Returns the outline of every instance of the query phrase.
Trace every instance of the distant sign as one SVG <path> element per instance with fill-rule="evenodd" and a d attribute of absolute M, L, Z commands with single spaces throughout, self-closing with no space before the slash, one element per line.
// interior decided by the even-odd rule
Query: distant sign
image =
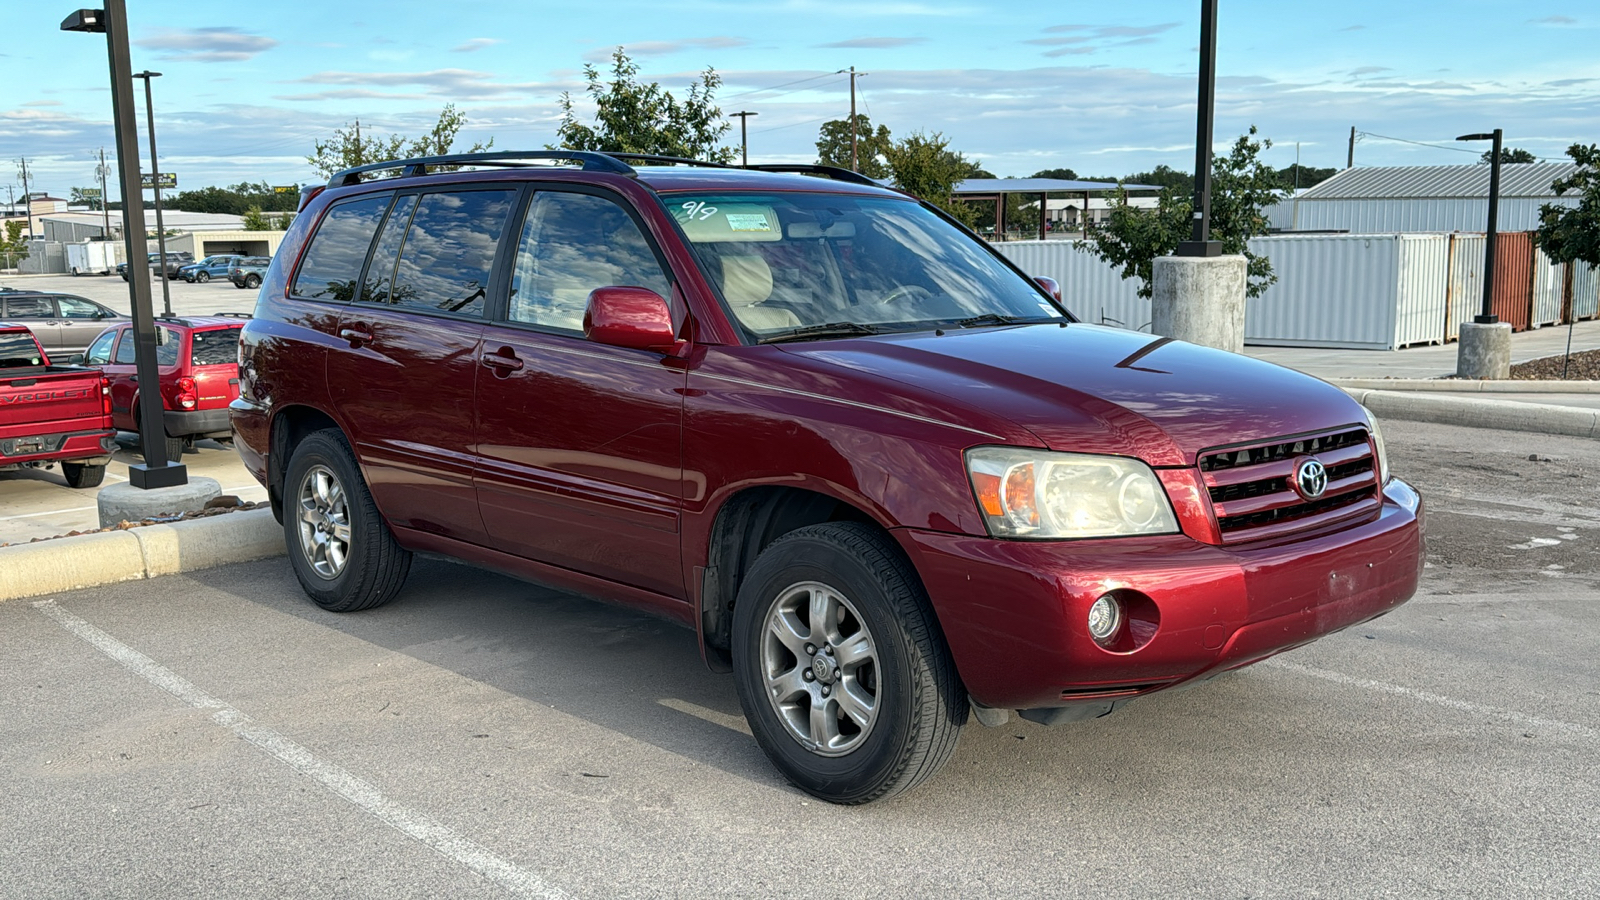
<path fill-rule="evenodd" d="M 283 193 L 297 194 L 300 192 L 300 188 L 295 185 L 290 185 L 286 186 L 274 186 L 273 189 L 274 193 L 285 194 Z"/>
<path fill-rule="evenodd" d="M 100 188 L 78 188 L 77 190 L 82 198 L 90 200 L 98 200 L 102 194 Z"/>
<path fill-rule="evenodd" d="M 161 189 L 171 189 L 176 187 L 177 183 L 176 173 L 166 172 L 160 174 L 160 185 Z M 151 173 L 141 173 L 141 184 L 144 189 L 152 189 L 156 186 Z"/>

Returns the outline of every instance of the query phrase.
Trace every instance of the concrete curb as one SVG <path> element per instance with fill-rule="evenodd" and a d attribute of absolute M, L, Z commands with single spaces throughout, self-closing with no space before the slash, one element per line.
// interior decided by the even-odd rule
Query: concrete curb
<path fill-rule="evenodd" d="M 1344 389 L 1361 389 L 1385 391 L 1417 391 L 1447 393 L 1536 393 L 1577 394 L 1600 393 L 1600 381 L 1527 381 L 1505 380 L 1364 378 L 1331 378 L 1325 380 Z"/>
<path fill-rule="evenodd" d="M 1437 396 L 1419 392 L 1365 390 L 1346 387 L 1344 391 L 1379 417 L 1481 428 L 1585 437 L 1600 437 L 1600 410 L 1468 397 Z"/>
<path fill-rule="evenodd" d="M 0 601 L 198 570 L 285 554 L 283 529 L 273 518 L 270 509 L 260 509 L 111 532 L 102 532 L 0 548 L 0 571 L 6 574 L 0 585 Z"/>

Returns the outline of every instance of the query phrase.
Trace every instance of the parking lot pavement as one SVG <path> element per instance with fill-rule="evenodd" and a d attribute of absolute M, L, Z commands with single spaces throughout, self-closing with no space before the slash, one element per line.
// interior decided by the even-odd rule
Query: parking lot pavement
<path fill-rule="evenodd" d="M 439 560 L 417 560 L 404 593 L 387 607 L 347 616 L 323 613 L 305 600 L 283 558 L 0 605 L 0 792 L 8 892 L 18 896 L 785 897 L 832 893 L 855 897 L 1575 897 L 1600 895 L 1600 623 L 1595 614 L 1600 575 L 1600 446 L 1595 441 L 1396 422 L 1386 426 L 1395 470 L 1421 486 L 1429 508 L 1430 567 L 1419 597 L 1387 616 L 1192 690 L 1147 698 L 1101 720 L 1052 729 L 1016 721 L 995 730 L 970 725 L 950 765 L 911 795 L 860 809 L 822 805 L 783 783 L 745 731 L 730 679 L 703 670 L 690 632 L 623 610 Z"/>
<path fill-rule="evenodd" d="M 0 473 L 0 545 L 60 535 L 99 527 L 96 489 L 79 490 L 68 487 L 58 466 L 51 469 L 27 469 Z M 246 503 L 266 500 L 266 490 L 247 472 L 234 449 L 210 440 L 203 440 L 196 443 L 181 459 L 191 475 L 216 479 L 225 494 L 233 494 Z M 127 464 L 142 462 L 135 435 L 119 432 L 119 449 L 107 469 L 104 485 L 127 481 Z"/>
<path fill-rule="evenodd" d="M 24 290 L 61 292 L 87 298 L 104 304 L 124 314 L 132 314 L 128 283 L 114 274 L 108 276 L 34 275 L 24 276 L 0 275 L 0 286 Z M 202 284 L 192 284 L 176 279 L 170 282 L 171 303 L 174 315 L 204 315 L 218 313 L 252 312 L 254 308 L 257 291 L 237 288 L 225 279 Z M 159 315 L 164 308 L 161 282 L 155 279 L 152 283 L 153 308 Z"/>

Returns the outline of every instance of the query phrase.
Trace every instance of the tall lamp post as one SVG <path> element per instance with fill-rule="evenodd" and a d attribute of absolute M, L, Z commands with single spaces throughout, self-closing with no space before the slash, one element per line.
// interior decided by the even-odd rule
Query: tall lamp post
<path fill-rule="evenodd" d="M 1222 244 L 1210 238 L 1213 135 L 1216 57 L 1217 0 L 1203 0 L 1202 4 L 1198 98 L 1193 228 L 1191 239 L 1180 243 L 1175 252 L 1179 256 L 1212 257 L 1222 255 Z"/>
<path fill-rule="evenodd" d="M 1503 133 L 1498 127 L 1491 133 L 1475 133 L 1456 137 L 1457 141 L 1492 141 L 1488 206 L 1488 218 L 1485 246 L 1484 286 L 1481 311 L 1474 321 L 1479 324 L 1493 324 L 1499 321 L 1493 310 L 1492 304 L 1498 223 L 1498 205 Z"/>
<path fill-rule="evenodd" d="M 748 165 L 747 140 L 747 121 L 748 117 L 759 115 L 757 112 L 745 111 L 730 113 L 730 116 L 741 118 L 741 165 Z"/>
<path fill-rule="evenodd" d="M 154 77 L 160 77 L 163 73 L 146 70 L 130 76 L 144 81 L 147 115 L 146 120 L 150 146 L 151 159 L 150 164 L 158 238 L 159 265 L 163 292 L 163 315 L 170 317 L 172 313 L 164 225 L 162 214 L 160 175 L 157 153 L 153 109 L 151 81 Z M 139 195 L 142 219 L 142 191 Z"/>
<path fill-rule="evenodd" d="M 105 34 L 107 41 L 118 173 L 123 204 L 124 245 L 128 261 L 136 369 L 140 384 L 153 387 L 160 384 L 156 358 L 157 334 L 154 322 L 149 279 L 138 271 L 139 266 L 147 267 L 147 242 L 143 220 L 142 195 L 138 164 L 139 156 L 132 86 L 125 0 L 105 0 L 105 9 L 81 9 L 64 18 L 60 30 Z M 135 488 L 150 489 L 188 484 L 185 465 L 167 460 L 162 402 L 139 403 L 139 431 L 145 462 L 129 465 L 129 481 Z"/>

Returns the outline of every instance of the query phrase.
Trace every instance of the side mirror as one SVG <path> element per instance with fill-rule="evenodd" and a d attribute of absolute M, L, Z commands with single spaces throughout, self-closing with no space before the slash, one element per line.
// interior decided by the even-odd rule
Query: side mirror
<path fill-rule="evenodd" d="M 1035 276 L 1033 280 L 1056 300 L 1060 302 L 1062 298 L 1061 290 L 1059 284 L 1054 279 L 1047 276 Z"/>
<path fill-rule="evenodd" d="M 634 349 L 643 349 L 669 353 L 677 349 L 678 344 L 666 299 L 646 288 L 623 286 L 609 286 L 596 289 L 589 294 L 583 324 L 586 339 L 597 343 Z"/>
<path fill-rule="evenodd" d="M 83 365 L 85 357 L 83 353 L 75 353 L 68 356 L 66 362 L 67 365 Z"/>

